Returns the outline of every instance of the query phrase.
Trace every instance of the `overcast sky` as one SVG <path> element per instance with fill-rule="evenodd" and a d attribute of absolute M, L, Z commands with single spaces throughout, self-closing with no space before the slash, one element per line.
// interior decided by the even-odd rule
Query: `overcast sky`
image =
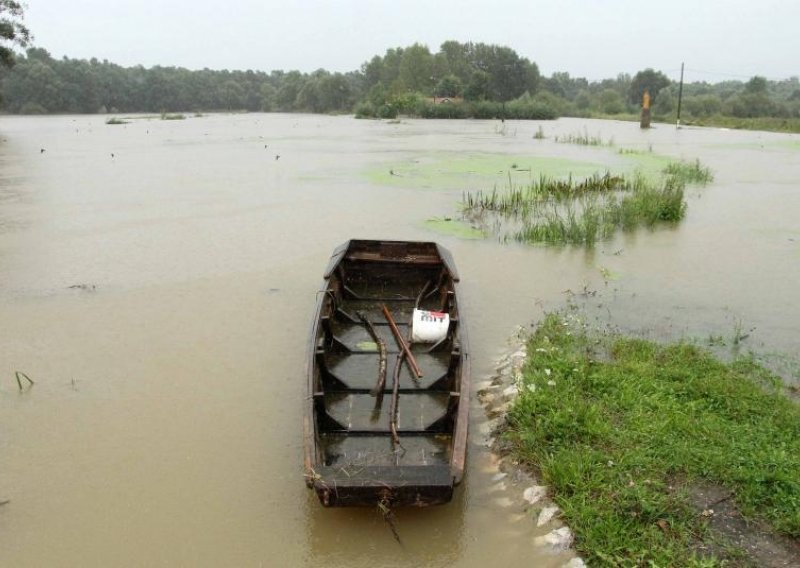
<path fill-rule="evenodd" d="M 493 0 L 284 0 L 232 0 L 217 2 L 202 0 L 28 0 L 25 22 L 35 37 L 35 45 L 47 49 L 55 57 L 106 59 L 124 66 L 179 66 L 194 69 L 312 70 L 349 71 L 388 48 L 423 43 L 434 52 L 447 39 L 507 45 L 537 64 L 544 76 L 560 70 L 593 80 L 653 67 L 676 79 L 685 60 L 687 81 L 745 79 L 757 74 L 774 80 L 800 75 L 800 0 Z"/>

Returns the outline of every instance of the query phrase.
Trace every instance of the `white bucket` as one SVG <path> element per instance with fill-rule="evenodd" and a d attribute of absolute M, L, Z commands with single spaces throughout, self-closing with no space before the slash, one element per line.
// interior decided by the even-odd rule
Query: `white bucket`
<path fill-rule="evenodd" d="M 448 332 L 450 319 L 448 313 L 414 309 L 412 323 L 412 342 L 419 343 L 435 343 L 445 338 Z"/>

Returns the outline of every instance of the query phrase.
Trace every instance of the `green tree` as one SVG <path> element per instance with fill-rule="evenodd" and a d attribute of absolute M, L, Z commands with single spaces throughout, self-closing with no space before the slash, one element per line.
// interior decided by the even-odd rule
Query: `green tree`
<path fill-rule="evenodd" d="M 504 102 L 518 97 L 526 91 L 535 92 L 538 87 L 539 74 L 537 67 L 508 47 L 482 44 L 475 44 L 473 57 L 474 67 L 488 75 L 488 99 Z"/>
<path fill-rule="evenodd" d="M 366 62 L 361 66 L 361 71 L 364 77 L 367 89 L 368 89 L 381 82 L 383 78 L 383 60 L 380 56 L 376 55 L 368 62 Z"/>
<path fill-rule="evenodd" d="M 659 91 L 670 84 L 670 80 L 663 73 L 655 71 L 650 68 L 638 72 L 632 79 L 629 89 L 628 99 L 631 104 L 637 105 L 641 104 L 643 95 L 645 91 L 649 92 L 651 99 L 654 102 Z"/>
<path fill-rule="evenodd" d="M 245 92 L 241 85 L 236 81 L 232 79 L 229 79 L 222 85 L 218 95 L 223 103 L 223 108 L 230 110 L 236 110 L 244 108 Z"/>
<path fill-rule="evenodd" d="M 484 71 L 474 70 L 464 90 L 464 98 L 471 101 L 486 100 L 489 96 L 489 82 L 490 78 L 488 73 Z"/>
<path fill-rule="evenodd" d="M 554 72 L 550 78 L 542 79 L 542 87 L 546 90 L 552 93 L 570 101 L 575 101 L 578 95 L 589 87 L 588 81 L 584 78 L 574 78 L 570 77 L 569 73 L 563 72 Z"/>
<path fill-rule="evenodd" d="M 294 106 L 299 110 L 318 113 L 323 111 L 320 89 L 320 84 L 323 78 L 329 73 L 323 69 L 319 69 L 306 79 L 303 85 L 298 92 L 296 98 Z"/>
<path fill-rule="evenodd" d="M 286 73 L 283 77 L 275 99 L 277 110 L 284 111 L 290 111 L 294 110 L 295 101 L 306 80 L 304 76 L 298 71 L 294 70 Z"/>
<path fill-rule="evenodd" d="M 277 92 L 275 88 L 272 84 L 265 82 L 260 86 L 261 102 L 260 110 L 267 112 L 272 111 L 275 106 L 275 100 Z"/>
<path fill-rule="evenodd" d="M 472 74 L 473 69 L 470 56 L 472 43 L 462 44 L 456 41 L 450 40 L 445 42 L 440 46 L 440 50 L 436 57 L 442 61 L 439 71 L 444 75 L 451 74 L 459 78 L 462 84 L 466 84 L 469 80 Z"/>
<path fill-rule="evenodd" d="M 438 82 L 435 88 L 435 94 L 439 97 L 455 97 L 461 95 L 462 89 L 463 89 L 461 80 L 456 75 L 450 74 L 441 78 Z"/>
<path fill-rule="evenodd" d="M 391 48 L 386 51 L 386 55 L 382 58 L 381 77 L 380 82 L 387 86 L 391 86 L 398 81 L 400 74 L 400 68 L 403 57 L 403 48 Z"/>
<path fill-rule="evenodd" d="M 720 113 L 722 107 L 722 103 L 719 97 L 713 94 L 705 94 L 692 97 L 687 97 L 683 103 L 685 108 L 689 114 L 699 117 L 707 117 Z"/>
<path fill-rule="evenodd" d="M 591 105 L 591 95 L 588 89 L 583 89 L 576 95 L 575 100 L 575 107 L 581 111 L 585 111 L 589 109 Z"/>
<path fill-rule="evenodd" d="M 39 59 L 20 58 L 5 81 L 5 93 L 9 109 L 13 112 L 26 112 L 30 109 L 40 112 L 57 112 L 64 109 L 63 93 L 64 95 L 63 83 L 51 66 Z"/>
<path fill-rule="evenodd" d="M 765 77 L 758 76 L 753 76 L 745 85 L 745 94 L 750 95 L 768 95 L 768 83 Z"/>
<path fill-rule="evenodd" d="M 625 107 L 623 99 L 619 92 L 612 88 L 608 88 L 600 92 L 598 98 L 599 108 L 601 112 L 608 114 L 618 114 L 624 112 Z"/>
<path fill-rule="evenodd" d="M 430 96 L 433 88 L 433 58 L 427 46 L 417 43 L 403 50 L 402 58 L 399 69 L 399 78 L 405 88 L 414 92 L 421 92 Z"/>
<path fill-rule="evenodd" d="M 656 96 L 657 103 L 653 104 L 653 112 L 662 115 L 672 114 L 677 111 L 678 91 L 679 86 L 676 84 L 673 84 L 661 89 Z M 688 95 L 686 98 L 688 101 Z"/>
<path fill-rule="evenodd" d="M 24 16 L 22 4 L 14 0 L 0 0 L 0 65 L 10 68 L 14 63 L 13 47 L 26 47 L 31 39 L 30 31 L 23 25 L 22 21 Z"/>
<path fill-rule="evenodd" d="M 336 73 L 324 77 L 320 79 L 318 88 L 321 108 L 325 112 L 349 110 L 353 106 L 355 101 L 353 96 L 351 83 L 346 76 L 340 73 Z"/>

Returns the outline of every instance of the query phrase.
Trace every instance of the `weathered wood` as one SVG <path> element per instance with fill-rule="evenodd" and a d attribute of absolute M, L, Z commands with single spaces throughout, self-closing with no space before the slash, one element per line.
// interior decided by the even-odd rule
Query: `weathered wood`
<path fill-rule="evenodd" d="M 314 490 L 323 506 L 367 506 L 372 507 L 429 506 L 448 502 L 452 498 L 454 486 L 462 480 L 465 464 L 469 402 L 469 364 L 465 330 L 459 311 L 455 265 L 446 250 L 430 242 L 352 240 L 337 249 L 327 267 L 310 332 L 307 377 L 309 394 L 304 419 L 304 459 L 306 484 Z M 444 340 L 411 353 L 409 345 L 412 326 L 404 321 L 417 308 L 449 312 L 451 324 Z M 387 389 L 385 373 L 392 366 L 392 385 Z M 417 369 L 412 368 L 408 354 L 413 358 Z M 386 349 L 382 355 L 381 339 Z"/>
<path fill-rule="evenodd" d="M 372 324 L 362 312 L 356 312 L 359 318 L 367 328 L 371 336 L 378 346 L 379 352 L 379 364 L 378 379 L 376 385 L 370 392 L 373 396 L 382 397 L 383 390 L 385 385 L 387 370 L 387 352 L 386 343 L 379 335 Z"/>
<path fill-rule="evenodd" d="M 423 375 L 411 351 L 406 341 L 402 336 L 391 314 L 385 304 L 383 304 L 382 309 L 385 317 L 400 348 L 407 358 L 413 373 L 420 379 Z"/>

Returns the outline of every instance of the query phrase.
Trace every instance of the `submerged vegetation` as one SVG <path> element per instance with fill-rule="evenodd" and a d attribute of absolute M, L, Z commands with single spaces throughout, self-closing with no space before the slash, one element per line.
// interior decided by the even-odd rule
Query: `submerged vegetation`
<path fill-rule="evenodd" d="M 692 162 L 672 162 L 664 169 L 664 173 L 684 183 L 709 184 L 713 179 L 713 175 L 710 169 L 700 163 L 699 158 Z"/>
<path fill-rule="evenodd" d="M 612 147 L 614 146 L 614 142 L 613 138 L 606 141 L 600 136 L 589 136 L 588 131 L 584 130 L 584 133 L 570 134 L 562 136 L 557 136 L 554 138 L 555 142 L 566 143 L 588 146 L 607 146 Z"/>
<path fill-rule="evenodd" d="M 550 314 L 529 340 L 527 362 L 518 386 L 520 394 L 510 410 L 504 436 L 515 459 L 537 471 L 554 492 L 553 498 L 576 535 L 576 547 L 591 565 L 638 566 L 718 566 L 726 557 L 740 560 L 747 555 L 727 540 L 728 535 L 713 522 L 716 510 L 729 507 L 747 522 L 765 522 L 776 532 L 797 539 L 800 535 L 800 408 L 782 394 L 780 380 L 748 358 L 725 364 L 696 346 L 681 343 L 664 346 L 642 340 L 590 332 L 576 315 Z M 722 495 L 715 499 L 697 497 L 701 493 Z"/>
<path fill-rule="evenodd" d="M 531 243 L 592 245 L 596 242 L 611 237 L 617 229 L 630 230 L 642 226 L 651 227 L 659 223 L 676 223 L 685 216 L 684 190 L 687 183 L 707 184 L 713 178 L 710 170 L 697 161 L 690 163 L 679 162 L 668 165 L 662 176 L 652 179 L 638 172 L 631 175 L 595 174 L 583 179 L 575 179 L 571 176 L 565 179 L 542 176 L 527 185 L 510 185 L 509 190 L 488 192 L 465 192 L 462 202 L 464 217 L 475 225 L 493 228 L 502 238 Z"/>

